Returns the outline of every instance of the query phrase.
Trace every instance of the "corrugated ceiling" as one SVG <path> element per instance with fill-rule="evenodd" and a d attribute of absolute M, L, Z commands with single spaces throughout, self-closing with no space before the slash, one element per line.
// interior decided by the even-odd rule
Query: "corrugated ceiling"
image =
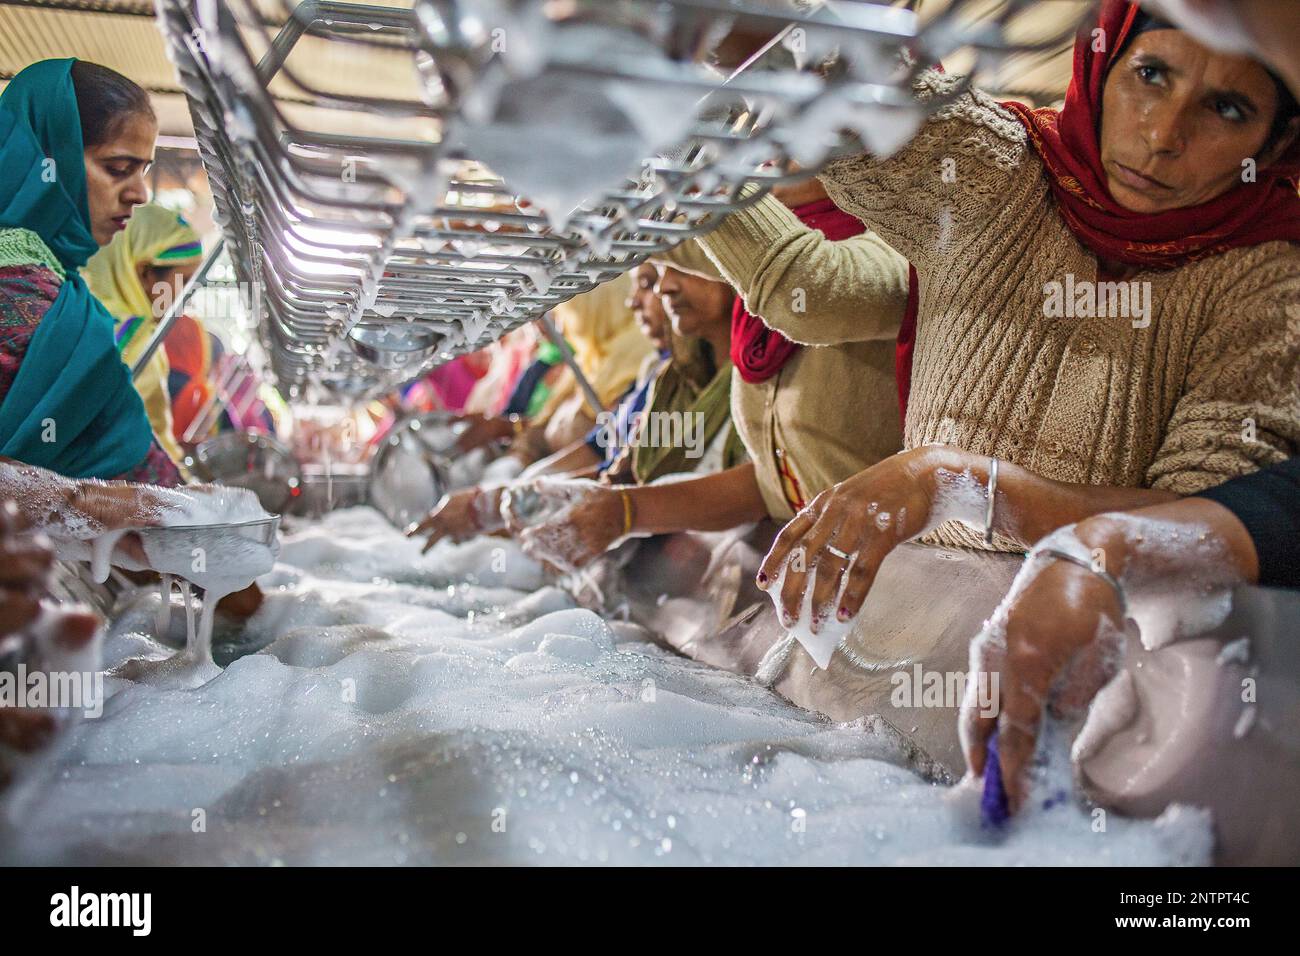
<path fill-rule="evenodd" d="M 139 0 L 0 0 L 0 87 L 23 67 L 42 58 L 73 56 L 107 65 L 140 83 L 151 92 L 163 135 L 188 137 L 193 133 L 186 103 L 154 22 L 152 3 Z M 321 90 L 406 99 L 416 99 L 419 91 L 409 54 L 374 44 L 339 44 L 308 36 L 298 42 L 285 67 Z M 382 118 L 356 114 L 346 117 L 347 131 L 377 135 L 394 135 L 393 122 Z M 312 108 L 294 105 L 303 95 L 287 78 L 276 78 L 271 91 L 282 100 L 290 117 Z M 285 20 L 287 5 L 275 0 L 258 0 L 269 34 Z M 360 0 L 368 5 L 410 7 L 412 0 Z"/>

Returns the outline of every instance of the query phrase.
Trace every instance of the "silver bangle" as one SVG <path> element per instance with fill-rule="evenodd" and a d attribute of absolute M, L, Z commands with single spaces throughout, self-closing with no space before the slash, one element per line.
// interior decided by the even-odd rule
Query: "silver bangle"
<path fill-rule="evenodd" d="M 1042 555 L 1057 559 L 1063 560 L 1085 569 L 1098 576 L 1111 586 L 1115 592 L 1120 606 L 1122 620 L 1127 619 L 1127 603 L 1125 594 L 1119 580 L 1104 569 L 1097 568 L 1092 561 L 1060 549 L 1048 547 L 1034 550 L 1031 555 Z"/>
<path fill-rule="evenodd" d="M 990 462 L 985 519 L 984 544 L 988 547 L 992 547 L 994 538 L 994 525 L 996 494 L 998 473 L 998 461 L 997 457 L 991 457 Z"/>

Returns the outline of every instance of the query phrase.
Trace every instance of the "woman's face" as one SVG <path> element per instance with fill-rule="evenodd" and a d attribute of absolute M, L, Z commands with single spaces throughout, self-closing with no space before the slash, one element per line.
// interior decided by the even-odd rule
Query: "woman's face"
<path fill-rule="evenodd" d="M 729 326 L 734 295 L 731 287 L 723 283 L 687 274 L 665 265 L 661 270 L 656 290 L 674 330 L 681 336 L 707 336 L 721 325 Z"/>
<path fill-rule="evenodd" d="M 633 288 L 626 304 L 633 312 L 640 329 L 656 348 L 660 350 L 668 349 L 670 342 L 669 337 L 670 323 L 655 288 L 658 281 L 658 273 L 656 267 L 649 263 L 642 263 L 633 273 Z"/>
<path fill-rule="evenodd" d="M 116 136 L 104 143 L 85 150 L 85 166 L 89 209 L 92 234 L 99 246 L 106 246 L 116 233 L 124 229 L 134 207 L 148 202 L 148 193 L 144 177 L 152 162 L 158 130 L 156 121 L 149 115 L 133 114 L 122 121 Z"/>
<path fill-rule="evenodd" d="M 144 262 L 137 265 L 137 272 L 141 285 L 152 304 L 154 318 L 161 318 L 180 295 L 186 286 L 198 271 L 200 264 L 196 261 L 182 265 L 157 267 Z"/>
<path fill-rule="evenodd" d="M 1132 212 L 1153 213 L 1198 205 L 1220 196 L 1243 181 L 1243 162 L 1250 158 L 1260 170 L 1274 161 L 1288 146 L 1295 131 L 1261 155 L 1278 107 L 1277 89 L 1265 69 L 1252 59 L 1213 52 L 1180 31 L 1164 28 L 1139 35 L 1110 70 L 1104 87 L 1100 143 L 1101 157 L 1112 197 Z"/>

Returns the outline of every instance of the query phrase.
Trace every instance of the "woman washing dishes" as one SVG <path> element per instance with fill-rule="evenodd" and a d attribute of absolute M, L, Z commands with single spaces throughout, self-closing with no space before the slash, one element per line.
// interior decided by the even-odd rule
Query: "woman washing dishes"
<path fill-rule="evenodd" d="M 153 434 L 145 409 L 115 346 L 113 318 L 78 273 L 94 253 L 125 229 L 135 207 L 148 199 L 143 177 L 152 160 L 158 126 L 145 92 L 129 79 L 97 64 L 67 59 L 41 61 L 21 71 L 0 95 L 0 484 L 38 526 L 56 513 L 75 512 L 96 533 L 157 524 L 159 491 L 149 485 L 178 486 L 183 479 Z M 254 611 L 262 598 L 254 586 L 225 602 L 222 607 L 244 615 Z M 52 490 L 44 499 L 29 492 L 36 486 Z"/>
<path fill-rule="evenodd" d="M 1074 77 L 1062 111 L 998 105 L 977 91 L 963 96 L 931 118 L 910 145 L 886 161 L 860 156 L 835 162 L 821 176 L 836 203 L 859 216 L 912 261 L 919 275 L 915 357 L 903 452 L 824 492 L 784 529 L 761 568 L 759 586 L 770 588 L 785 572 L 780 601 L 786 620 L 795 620 L 815 573 L 811 624 L 855 616 L 883 559 L 898 543 L 927 533 L 949 545 L 1023 549 L 1053 529 L 1101 512 L 1158 505 L 1286 459 L 1300 440 L 1300 248 L 1296 103 L 1283 84 L 1252 58 L 1215 53 L 1128 3 L 1103 4 L 1099 29 L 1076 43 Z M 921 92 L 940 90 L 954 80 L 932 71 L 921 79 Z M 736 227 L 753 230 L 755 214 L 746 213 Z M 785 568 L 796 552 L 806 560 Z"/>
<path fill-rule="evenodd" d="M 786 521 L 822 490 L 894 452 L 900 444 L 900 415 L 895 370 L 895 341 L 907 298 L 908 263 L 852 217 L 838 210 L 815 181 L 783 189 L 770 201 L 796 228 L 776 242 L 720 229 L 663 257 L 667 294 L 676 292 L 672 277 L 685 274 L 724 279 L 738 295 L 730 309 L 732 376 L 729 402 L 734 426 L 750 461 L 714 475 L 629 489 L 590 489 L 586 501 L 567 514 L 570 564 L 584 565 L 624 536 L 724 530 L 768 518 Z"/>
<path fill-rule="evenodd" d="M 630 452 L 630 470 L 637 483 L 650 481 L 669 473 L 730 470 L 745 453 L 730 424 L 732 293 L 725 284 L 672 269 L 644 265 L 635 270 L 633 292 L 628 301 L 644 330 L 654 331 L 661 311 L 686 355 L 676 357 L 647 382 L 643 411 Z M 508 486 L 469 489 L 448 495 L 423 522 L 409 530 L 408 534 L 429 534 L 426 550 L 443 537 L 461 540 L 483 532 L 501 530 L 507 521 L 502 508 Z M 648 416 L 666 416 L 679 424 L 682 438 L 689 421 L 691 445 L 666 446 L 646 432 Z M 596 456 L 585 444 L 577 451 L 570 449 L 554 459 L 537 463 L 572 476 Z M 564 487 L 567 492 L 604 492 L 599 485 L 585 483 Z M 610 491 L 622 517 L 624 494 Z M 531 468 L 522 484 L 538 473 Z M 544 485 L 555 488 L 554 479 L 545 479 Z M 572 565 L 566 554 L 559 563 Z"/>
<path fill-rule="evenodd" d="M 131 81 L 101 66 L 72 60 L 46 60 L 22 70 L 0 96 L 0 455 L 50 469 L 72 478 L 120 478 L 166 485 L 180 484 L 180 473 L 154 438 L 140 398 L 115 347 L 112 316 L 89 289 L 77 270 L 124 228 L 135 207 L 148 199 L 143 175 L 152 162 L 157 126 L 146 93 Z"/>
<path fill-rule="evenodd" d="M 180 215 L 157 205 L 144 205 L 135 210 L 125 229 L 89 260 L 84 274 L 91 291 L 115 318 L 115 342 L 124 362 L 131 367 L 143 352 L 166 308 L 199 269 L 202 257 L 201 239 Z M 156 439 L 173 461 L 180 462 L 185 455 L 174 435 L 171 401 L 167 387 L 170 368 L 165 349 L 160 347 L 135 381 Z"/>
<path fill-rule="evenodd" d="M 962 744 L 969 770 L 976 778 L 985 774 L 990 741 L 996 731 L 1001 780 L 1012 812 L 1024 807 L 1028 785 L 1026 774 L 1034 756 L 1044 711 L 1076 712 L 1091 703 L 1115 669 L 1101 666 L 1107 642 L 1123 632 L 1130 602 L 1144 593 L 1191 581 L 1210 591 L 1249 582 L 1276 588 L 1300 588 L 1300 458 L 1292 458 L 1176 502 L 1094 516 L 1059 529 L 1035 545 L 1010 591 L 971 648 L 971 672 L 999 674 L 996 717 L 967 701 L 961 715 Z M 1176 18 L 1206 44 L 1244 36 L 1239 48 L 1256 52 L 1287 77 L 1293 96 L 1300 91 L 1300 6 L 1272 0 L 1248 0 L 1228 6 L 1220 0 L 1165 0 L 1148 4 Z M 1167 537 L 1150 535 L 1153 526 L 1171 531 L 1199 546 L 1173 554 L 1166 549 Z M 1104 574 L 1090 558 L 1099 552 L 1105 556 Z"/>

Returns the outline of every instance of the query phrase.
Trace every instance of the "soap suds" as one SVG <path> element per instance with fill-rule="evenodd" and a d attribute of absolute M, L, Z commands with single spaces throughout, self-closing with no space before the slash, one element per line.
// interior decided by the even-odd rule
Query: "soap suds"
<path fill-rule="evenodd" d="M 607 622 L 542 586 L 541 570 L 508 539 L 482 538 L 460 545 L 440 541 L 426 556 L 373 510 L 342 510 L 286 536 L 279 562 L 262 580 L 265 605 L 215 652 L 228 666 L 220 679 L 188 691 L 110 679 L 104 716 L 75 726 L 37 797 L 0 837 L 3 863 L 414 864 L 967 864 L 1156 865 L 1185 860 L 1192 846 L 1208 853 L 1209 821 L 1187 813 L 1152 823 L 1111 816 L 1106 834 L 1095 833 L 1088 814 L 1070 800 L 1027 815 L 994 847 L 968 837 L 943 810 L 949 791 L 904 768 L 908 748 L 870 723 L 836 724 L 793 706 L 751 681 L 621 637 Z M 103 647 L 106 665 L 172 650 L 153 636 L 156 590 L 150 588 L 114 622 Z M 207 829 L 194 831 L 199 809 Z"/>
<path fill-rule="evenodd" d="M 807 651 L 819 668 L 826 668 L 835 650 L 852 630 L 857 620 L 857 614 L 844 621 L 839 620 L 837 612 L 848 581 L 848 572 L 858 557 L 858 551 L 850 554 L 834 600 L 829 605 L 815 634 L 812 629 L 812 598 L 818 569 L 815 556 L 804 556 L 811 564 L 798 619 L 788 625 L 782 618 L 782 590 L 789 566 L 799 553 L 791 552 L 778 573 L 776 581 L 766 589 L 784 627 Z M 941 468 L 936 471 L 936 488 L 927 525 L 906 540 L 922 537 L 948 521 L 960 521 L 982 528 L 987 498 L 986 486 L 972 475 L 969 469 L 959 472 Z M 899 528 L 898 539 L 902 540 L 906 508 L 901 506 L 896 520 L 889 511 L 881 511 L 879 502 L 868 502 L 866 510 L 878 532 L 885 533 L 892 527 Z M 769 683 L 779 677 L 776 658 L 769 654 L 764 662 L 768 666 L 763 672 Z"/>
<path fill-rule="evenodd" d="M 274 566 L 278 542 L 266 524 L 271 519 L 251 490 L 221 486 L 168 488 L 93 481 L 74 482 L 42 469 L 0 463 L 0 491 L 22 495 L 27 513 L 36 517 L 62 559 L 88 561 L 95 582 L 107 581 L 111 563 L 133 571 L 157 571 L 162 577 L 161 594 L 169 605 L 172 578 L 183 581 L 187 626 L 187 649 L 165 661 L 142 660 L 129 663 L 123 673 L 135 680 L 156 680 L 166 685 L 197 687 L 221 672 L 212 661 L 210 642 L 215 605 L 225 596 L 245 588 Z M 145 560 L 118 547 L 127 534 L 138 535 Z M 202 607 L 196 625 L 188 591 L 191 584 L 203 589 Z M 168 622 L 161 604 L 154 617 L 160 637 Z M 105 525 L 103 514 L 114 514 L 118 525 L 110 529 Z M 131 489 L 129 497 L 120 494 L 123 488 Z"/>

